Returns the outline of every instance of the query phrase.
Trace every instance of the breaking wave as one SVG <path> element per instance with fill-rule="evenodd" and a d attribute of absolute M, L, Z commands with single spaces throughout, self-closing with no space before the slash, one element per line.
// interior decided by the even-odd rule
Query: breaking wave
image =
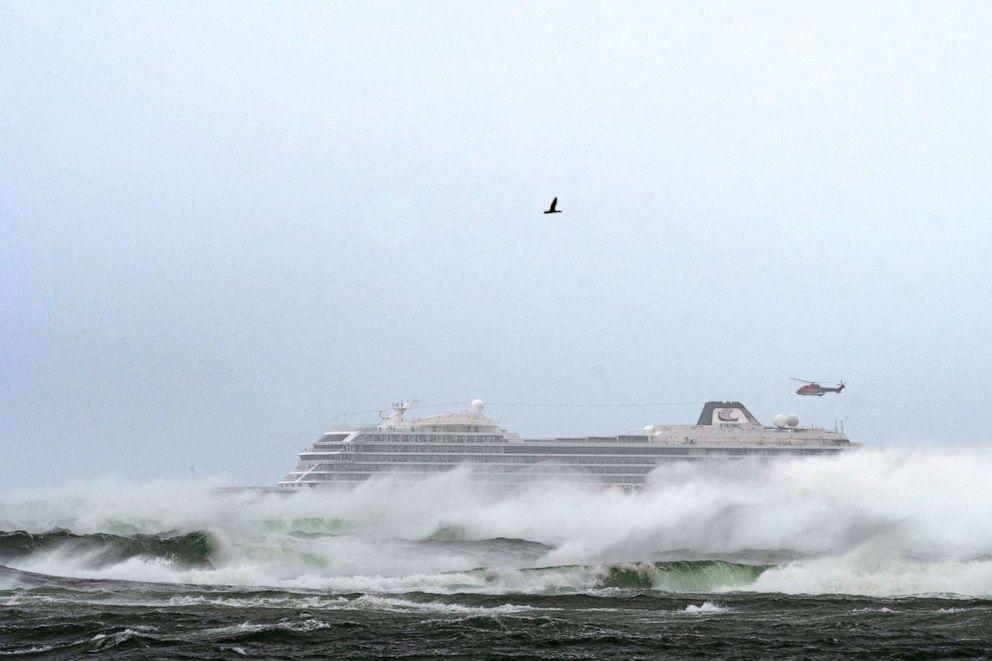
<path fill-rule="evenodd" d="M 465 468 L 419 482 L 374 480 L 347 492 L 313 491 L 289 495 L 256 491 L 218 491 L 215 484 L 152 483 L 139 485 L 109 483 L 0 495 L 0 542 L 0 562 L 18 571 L 91 580 L 143 581 L 164 584 L 230 585 L 390 596 L 407 592 L 499 594 L 646 590 L 677 593 L 762 592 L 891 596 L 929 594 L 992 596 L 992 451 L 952 446 L 941 451 L 879 450 L 760 463 L 672 463 L 653 472 L 646 488 L 637 494 L 560 484 L 499 493 L 479 486 Z M 0 589 L 16 579 L 0 573 Z"/>
<path fill-rule="evenodd" d="M 479 572 L 486 583 L 495 592 L 542 592 L 574 589 L 589 590 L 616 588 L 637 590 L 646 589 L 670 592 L 706 592 L 747 589 L 767 567 L 720 561 L 665 561 L 661 562 L 639 562 L 608 565 L 578 565 L 503 571 L 483 570 Z"/>
<path fill-rule="evenodd" d="M 700 605 L 690 604 L 685 609 L 685 613 L 696 614 L 703 614 L 724 613 L 729 611 L 726 608 L 708 601 L 706 601 Z"/>
<path fill-rule="evenodd" d="M 67 530 L 55 530 L 44 533 L 33 533 L 21 530 L 8 532 L 0 531 L 0 564 L 21 557 L 52 551 L 85 558 L 85 563 L 94 568 L 111 566 L 134 557 L 156 558 L 164 560 L 178 567 L 210 567 L 209 557 L 214 545 L 209 534 L 203 531 L 196 531 L 185 534 L 130 535 L 124 536 L 105 533 L 75 534 Z"/>

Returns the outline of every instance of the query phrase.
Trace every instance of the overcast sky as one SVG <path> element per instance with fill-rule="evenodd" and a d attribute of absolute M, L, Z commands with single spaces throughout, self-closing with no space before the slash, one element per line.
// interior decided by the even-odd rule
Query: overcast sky
<path fill-rule="evenodd" d="M 272 484 L 295 463 L 295 453 L 341 413 L 373 410 L 405 397 L 431 405 L 483 397 L 492 416 L 523 435 L 612 433 L 656 423 L 693 423 L 704 399 L 741 399 L 764 421 L 783 411 L 826 426 L 844 418 L 852 439 L 868 443 L 991 441 L 988 406 L 992 359 L 992 9 L 988 3 L 342 3 L 3 3 L 0 19 L 0 487 L 53 485 L 93 476 L 178 479 L 222 473 L 233 483 Z M 848 381 L 844 395 L 799 399 L 792 377 Z M 522 407 L 526 404 L 658 404 L 599 408 Z M 557 194 L 562 215 L 540 214 Z"/>

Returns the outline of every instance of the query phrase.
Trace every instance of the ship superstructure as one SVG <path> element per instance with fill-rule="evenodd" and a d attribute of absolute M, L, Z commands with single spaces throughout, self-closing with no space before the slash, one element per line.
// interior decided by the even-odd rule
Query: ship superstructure
<path fill-rule="evenodd" d="M 280 487 L 294 488 L 355 483 L 392 471 L 405 477 L 427 476 L 469 464 L 481 481 L 505 484 L 571 479 L 627 488 L 642 487 L 648 474 L 664 462 L 732 458 L 836 454 L 854 446 L 842 432 L 800 427 L 795 416 L 776 416 L 774 426 L 765 427 L 739 402 L 706 402 L 696 425 L 648 425 L 641 430 L 613 436 L 525 439 L 499 426 L 485 414 L 483 401 L 475 400 L 468 411 L 428 416 L 412 420 L 404 419 L 410 403 L 395 404 L 391 413 L 374 426 L 332 429 L 299 455 L 299 465 L 279 482 Z"/>

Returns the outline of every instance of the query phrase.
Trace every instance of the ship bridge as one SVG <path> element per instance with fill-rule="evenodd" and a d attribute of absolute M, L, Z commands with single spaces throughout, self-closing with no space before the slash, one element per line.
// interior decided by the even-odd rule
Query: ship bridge
<path fill-rule="evenodd" d="M 470 411 L 447 413 L 423 417 L 413 420 L 404 420 L 404 414 L 411 406 L 410 402 L 394 404 L 391 414 L 387 416 L 381 414 L 382 420 L 378 426 L 379 431 L 452 432 L 490 432 L 499 428 L 484 412 L 484 401 L 477 399 L 472 402 Z"/>

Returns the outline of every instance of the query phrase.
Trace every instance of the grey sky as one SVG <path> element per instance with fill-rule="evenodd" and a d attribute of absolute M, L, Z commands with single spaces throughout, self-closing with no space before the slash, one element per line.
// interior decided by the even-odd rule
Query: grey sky
<path fill-rule="evenodd" d="M 4 2 L 0 15 L 0 488 L 55 483 L 96 475 L 175 478 L 223 472 L 234 482 L 273 483 L 295 462 L 294 453 L 338 413 L 373 409 L 405 396 L 431 403 L 484 398 L 490 414 L 524 435 L 617 432 L 651 423 L 692 421 L 697 405 L 644 408 L 521 408 L 497 403 L 663 403 L 739 397 L 763 420 L 787 410 L 824 425 L 844 416 L 854 441 L 991 441 L 985 420 L 992 365 L 992 7 L 982 3 L 484 3 L 190 4 Z M 789 376 L 849 382 L 844 396 L 799 400 Z M 565 214 L 540 215 L 554 194 Z"/>

